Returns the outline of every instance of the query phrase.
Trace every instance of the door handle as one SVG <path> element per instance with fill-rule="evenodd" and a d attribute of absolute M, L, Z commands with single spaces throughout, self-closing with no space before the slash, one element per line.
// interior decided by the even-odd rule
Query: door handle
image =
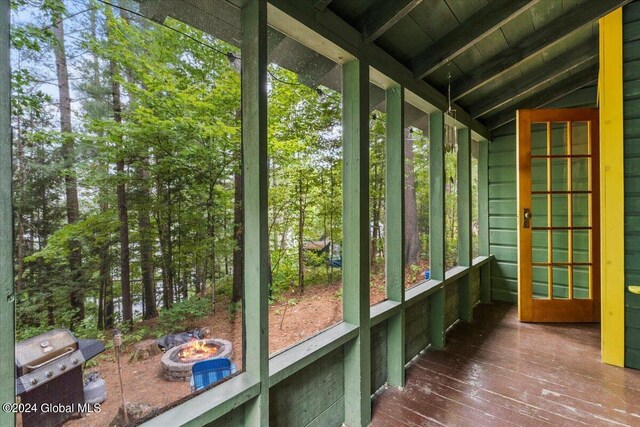
<path fill-rule="evenodd" d="M 530 209 L 528 208 L 524 208 L 523 213 L 523 228 L 530 228 L 530 221 L 532 217 L 532 214 Z"/>

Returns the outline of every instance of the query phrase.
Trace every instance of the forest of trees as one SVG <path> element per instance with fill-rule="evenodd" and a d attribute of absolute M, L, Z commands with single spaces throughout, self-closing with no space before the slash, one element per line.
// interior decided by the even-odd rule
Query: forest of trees
<path fill-rule="evenodd" d="M 82 335 L 155 317 L 173 306 L 195 300 L 213 302 L 222 298 L 236 309 L 242 298 L 243 243 L 240 49 L 169 18 L 162 26 L 138 16 L 135 2 L 112 0 L 119 8 L 88 0 L 12 0 L 12 116 L 14 155 L 14 205 L 18 338 L 22 339 L 55 326 L 70 327 Z M 274 64 L 269 66 L 269 217 L 271 297 L 275 299 L 287 290 L 340 281 L 339 251 L 342 241 L 342 208 L 341 93 L 333 89 L 302 84 L 295 73 Z M 428 140 L 420 129 L 407 129 L 407 181 L 413 181 L 415 195 L 409 198 L 407 243 L 407 262 L 428 269 Z M 371 228 L 373 273 L 384 277 L 384 112 L 374 111 L 371 118 Z M 455 199 L 455 153 L 447 156 L 447 203 Z M 455 213 L 451 211 L 447 245 L 455 251 Z M 309 242 L 330 242 L 329 251 L 308 250 Z"/>

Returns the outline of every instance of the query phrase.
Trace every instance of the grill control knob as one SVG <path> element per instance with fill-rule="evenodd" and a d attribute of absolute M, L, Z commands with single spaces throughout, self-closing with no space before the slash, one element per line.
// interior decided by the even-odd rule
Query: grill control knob
<path fill-rule="evenodd" d="M 65 364 L 61 364 L 59 367 L 60 371 L 65 371 L 67 367 Z"/>
<path fill-rule="evenodd" d="M 37 378 L 33 378 L 30 380 L 30 384 L 33 385 L 34 385 L 38 384 L 38 380 Z"/>
<path fill-rule="evenodd" d="M 51 378 L 53 375 L 53 371 L 47 371 L 46 373 L 46 377 L 49 378 Z"/>
<path fill-rule="evenodd" d="M 76 358 L 74 358 L 71 360 L 74 365 L 77 364 L 78 364 L 79 360 Z"/>

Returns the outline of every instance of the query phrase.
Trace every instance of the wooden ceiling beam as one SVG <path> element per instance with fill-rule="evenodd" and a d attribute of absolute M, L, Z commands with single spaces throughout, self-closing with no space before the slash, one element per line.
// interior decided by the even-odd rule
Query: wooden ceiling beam
<path fill-rule="evenodd" d="M 582 45 L 566 54 L 557 57 L 535 69 L 532 73 L 526 74 L 504 86 L 500 86 L 482 98 L 482 102 L 471 105 L 468 110 L 470 114 L 474 119 L 485 115 L 504 106 L 519 95 L 533 91 L 565 73 L 585 67 L 597 63 L 599 50 L 598 37 L 596 36 L 591 38 Z"/>
<path fill-rule="evenodd" d="M 327 8 L 328 6 L 332 1 L 333 0 L 315 0 L 315 7 L 316 9 L 321 11 Z"/>
<path fill-rule="evenodd" d="M 516 116 L 515 111 L 521 109 L 531 109 L 540 108 L 550 103 L 566 96 L 586 86 L 597 83 L 599 67 L 596 64 L 569 77 L 528 98 L 521 101 L 507 111 L 487 120 L 486 125 L 488 129 L 492 130 L 498 128 L 515 120 Z"/>
<path fill-rule="evenodd" d="M 632 0 L 591 0 L 578 6 L 540 28 L 532 34 L 524 38 L 514 45 L 498 54 L 476 68 L 466 76 L 459 79 L 452 84 L 452 98 L 457 100 L 468 94 L 487 83 L 499 77 L 509 70 L 529 57 L 541 51 L 573 33 L 580 28 L 595 21 L 616 9 L 630 2 Z"/>
<path fill-rule="evenodd" d="M 415 8 L 423 0 L 375 0 L 363 15 L 357 19 L 355 26 L 363 35 L 365 42 L 372 42 L 375 40 Z"/>
<path fill-rule="evenodd" d="M 540 0 L 494 0 L 478 11 L 469 18 L 426 49 L 420 54 L 411 60 L 410 65 L 417 79 L 422 79 L 440 67 L 446 64 L 500 27 L 536 4 Z"/>

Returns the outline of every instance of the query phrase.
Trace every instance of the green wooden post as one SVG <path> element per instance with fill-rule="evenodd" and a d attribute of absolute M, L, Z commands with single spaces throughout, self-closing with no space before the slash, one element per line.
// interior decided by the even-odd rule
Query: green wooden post
<path fill-rule="evenodd" d="M 471 222 L 472 212 L 471 193 L 472 189 L 471 180 L 471 131 L 467 128 L 462 128 L 457 131 L 458 145 L 458 182 L 457 186 L 458 220 L 458 242 L 459 264 L 470 268 L 472 260 Z M 473 321 L 473 308 L 470 272 L 459 280 L 459 318 L 464 321 L 469 322 Z"/>
<path fill-rule="evenodd" d="M 444 189 L 445 181 L 444 146 L 444 114 L 440 112 L 430 113 L 430 227 L 430 246 L 431 278 L 435 280 L 444 281 L 445 273 L 445 232 L 444 228 L 445 208 L 445 196 Z M 430 297 L 430 322 L 431 344 L 437 348 L 444 348 L 445 344 L 445 291 L 442 287 Z"/>
<path fill-rule="evenodd" d="M 12 192 L 12 159 L 10 110 L 10 15 L 9 0 L 0 0 L 0 403 L 15 402 L 15 362 L 14 358 L 15 350 L 15 311 L 13 259 Z M 0 426 L 15 426 L 15 416 L 11 413 L 0 411 Z"/>
<path fill-rule="evenodd" d="M 343 66 L 343 137 L 344 141 L 343 152 L 343 302 L 344 321 L 359 327 L 359 336 L 345 346 L 345 423 L 351 427 L 368 425 L 371 418 L 370 340 L 369 273 L 369 163 L 368 143 L 369 67 L 362 60 L 355 60 Z"/>
<path fill-rule="evenodd" d="M 267 7 L 266 0 L 249 0 L 242 10 L 242 130 L 243 152 L 244 206 L 245 281 L 244 285 L 245 371 L 261 381 L 261 391 L 258 397 L 248 404 L 246 410 L 246 425 L 267 426 L 269 421 L 268 285 L 268 234 L 267 229 L 268 213 L 267 110 Z"/>
<path fill-rule="evenodd" d="M 489 233 L 489 145 L 489 141 L 485 140 L 479 142 L 478 176 L 479 204 L 479 252 L 481 256 L 490 256 Z M 480 300 L 484 303 L 491 303 L 491 292 L 490 263 L 486 263 L 481 269 L 480 276 Z"/>
<path fill-rule="evenodd" d="M 405 297 L 404 276 L 404 162 L 405 158 L 404 147 L 404 89 L 398 84 L 386 90 L 387 125 L 386 130 L 386 166 L 385 183 L 386 187 L 385 202 L 386 221 L 385 225 L 386 235 L 385 266 L 386 270 L 387 298 L 392 301 L 398 301 L 402 306 L 398 314 L 389 319 L 387 325 L 387 384 L 400 388 L 404 386 L 405 374 L 405 324 L 404 301 Z"/>

